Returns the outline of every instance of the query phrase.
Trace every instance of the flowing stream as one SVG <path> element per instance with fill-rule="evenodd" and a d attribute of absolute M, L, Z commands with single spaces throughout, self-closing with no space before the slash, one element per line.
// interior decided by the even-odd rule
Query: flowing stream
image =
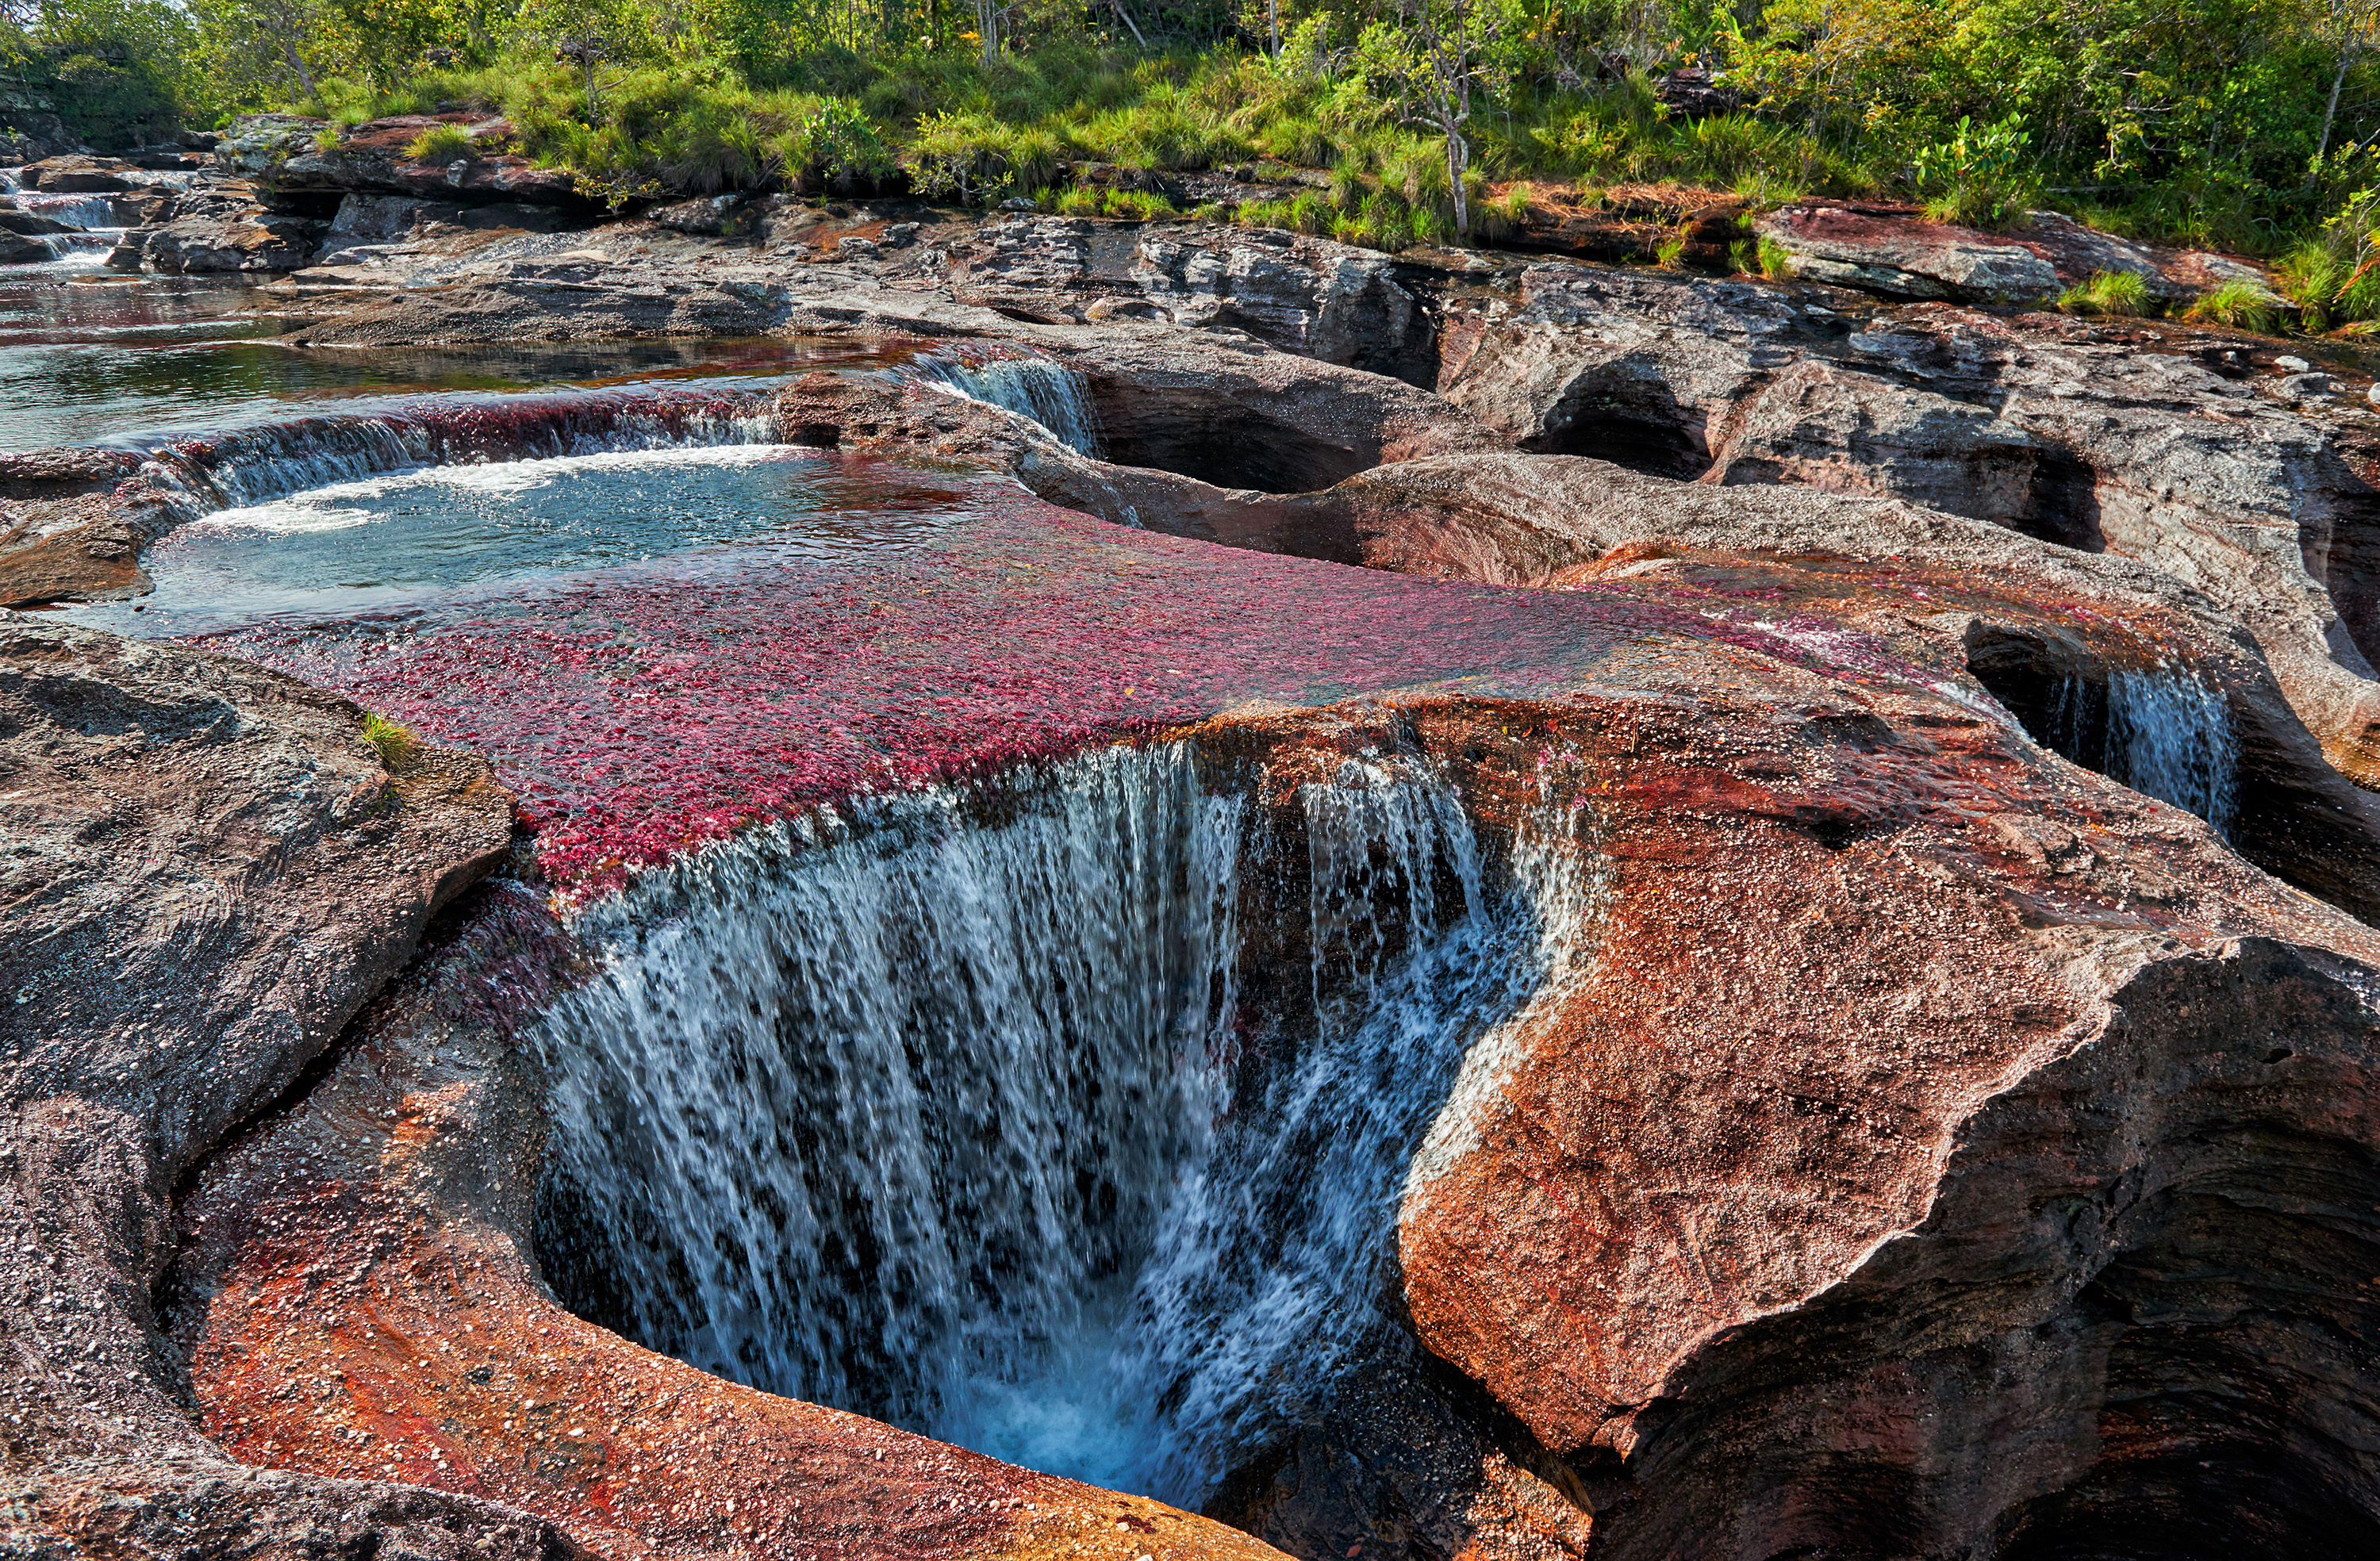
<path fill-rule="evenodd" d="M 844 818 L 761 829 L 648 879 L 581 926 L 604 952 L 601 974 L 559 1003 L 542 1035 L 554 1085 L 552 1148 L 540 1248 L 559 1291 L 576 1308 L 673 1355 L 756 1386 L 868 1413 L 1030 1466 L 1189 1503 L 1377 1337 L 1398 1189 L 1468 1049 L 1526 1006 L 1576 928 L 1576 852 L 1491 853 L 1427 765 L 1409 758 L 1348 759 L 1332 781 L 1302 786 L 1289 825 L 1204 783 L 1185 747 L 1111 750 L 1004 781 L 870 803 Z M 1291 905 L 1251 924 L 1242 902 L 1287 886 Z M 1303 926 L 1303 944 L 1283 952 L 1281 923 Z"/>

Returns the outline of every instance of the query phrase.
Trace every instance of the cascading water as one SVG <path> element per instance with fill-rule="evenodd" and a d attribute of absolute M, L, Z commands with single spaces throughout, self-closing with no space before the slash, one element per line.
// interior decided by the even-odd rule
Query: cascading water
<path fill-rule="evenodd" d="M 2072 675 L 2058 679 L 2048 699 L 2041 740 L 2054 750 L 2127 786 L 2199 816 L 2221 834 L 2228 834 L 2235 812 L 2238 746 L 2222 696 L 2184 670 L 2112 672 L 2104 686 Z"/>
<path fill-rule="evenodd" d="M 905 377 L 1009 410 L 1037 422 L 1052 436 L 1085 455 L 1098 459 L 1101 454 L 1097 416 L 1084 374 L 1038 357 L 994 358 L 972 363 L 948 354 L 921 355 L 902 371 Z"/>
<path fill-rule="evenodd" d="M 1088 756 L 1038 775 L 868 804 L 847 822 L 761 829 L 648 880 L 583 926 L 605 951 L 600 974 L 556 1006 L 543 1031 L 555 1112 L 540 1247 L 558 1290 L 581 1311 L 693 1363 L 771 1389 L 869 1413 L 1031 1466 L 1189 1502 L 1372 1339 L 1403 1172 L 1473 1043 L 1523 1008 L 1548 973 L 1560 890 L 1491 863 L 1453 794 L 1417 760 L 1349 760 L 1330 782 L 1300 788 L 1294 825 L 1264 824 L 1242 800 L 1208 793 L 1186 748 Z M 1308 938 L 1286 983 L 1279 960 L 1250 990 L 1239 904 L 1302 860 Z"/>
<path fill-rule="evenodd" d="M 96 194 L 46 194 L 36 192 L 11 192 L 7 203 L 18 210 L 63 225 L 68 232 L 38 236 L 37 239 L 55 260 L 79 252 L 115 247 L 126 231 L 109 197 Z"/>
<path fill-rule="evenodd" d="M 778 440 L 777 421 L 768 397 L 754 392 L 648 390 L 494 397 L 406 404 L 382 411 L 310 417 L 162 443 L 146 451 L 142 473 L 184 521 L 313 489 L 424 467 L 685 447 L 768 443 Z"/>

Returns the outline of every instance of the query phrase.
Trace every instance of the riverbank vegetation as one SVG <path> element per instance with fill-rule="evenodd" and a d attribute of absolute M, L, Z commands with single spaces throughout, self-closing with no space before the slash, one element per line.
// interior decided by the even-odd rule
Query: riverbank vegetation
<path fill-rule="evenodd" d="M 2373 232 L 2380 221 L 2380 0 L 82 0 L 16 11 L 10 41 L 18 91 L 49 95 L 86 135 L 126 138 L 175 116 L 201 125 L 242 109 L 293 108 L 353 122 L 396 113 L 493 108 L 515 121 L 521 149 L 621 200 L 734 188 L 908 187 L 940 197 L 1149 214 L 1161 194 L 1066 188 L 1068 166 L 1087 160 L 1165 174 L 1256 163 L 1311 172 L 1311 188 L 1268 218 L 1376 243 L 1495 232 L 1525 214 L 1533 188 L 1673 183 L 1725 190 L 1758 206 L 1810 196 L 1915 200 L 1940 217 L 1991 228 L 2047 204 L 2119 234 L 2277 258 L 2301 306 L 2327 321 L 2380 314 Z"/>

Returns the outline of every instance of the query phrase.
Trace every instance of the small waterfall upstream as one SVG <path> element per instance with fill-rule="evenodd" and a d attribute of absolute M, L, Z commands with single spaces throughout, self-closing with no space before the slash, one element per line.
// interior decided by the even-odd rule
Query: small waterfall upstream
<path fill-rule="evenodd" d="M 1349 759 L 1330 782 L 1299 789 L 1293 841 L 1241 799 L 1205 791 L 1186 747 L 1111 751 L 1002 781 L 872 802 L 845 818 L 764 829 L 650 879 L 581 926 L 604 951 L 601 974 L 557 1004 L 543 1031 L 554 1109 L 540 1252 L 566 1302 L 657 1349 L 751 1385 L 870 1414 L 1033 1467 L 1194 1504 L 1223 1472 L 1378 1336 L 1401 1183 L 1469 1047 L 1526 1005 L 1572 930 L 1572 852 L 1551 874 L 1492 863 L 1452 792 L 1415 759 Z M 1285 863 L 1304 871 L 1306 944 L 1253 967 L 1250 950 L 1279 930 L 1243 926 L 1243 894 L 1268 891 Z"/>
<path fill-rule="evenodd" d="M 1101 450 L 1096 409 L 1089 396 L 1087 376 L 1040 357 L 994 358 L 972 363 L 950 354 L 919 355 L 902 373 L 908 379 L 1014 412 L 1038 423 L 1053 437 L 1083 454 L 1099 459 Z"/>
<path fill-rule="evenodd" d="M 2164 670 L 2112 672 L 2104 685 L 2073 676 L 2060 677 L 2052 687 L 2038 739 L 2060 754 L 2122 784 L 2194 814 L 2227 836 L 2235 815 L 2238 747 L 2223 696 L 2186 671 Z"/>
<path fill-rule="evenodd" d="M 49 194 L 21 190 L 13 185 L 0 190 L 8 207 L 61 224 L 67 232 L 35 236 L 35 240 L 45 248 L 55 260 L 79 252 L 115 247 L 127 230 L 110 196 L 103 194 Z"/>
<path fill-rule="evenodd" d="M 747 391 L 646 389 L 415 402 L 379 411 L 316 417 L 159 442 L 143 452 L 141 473 L 184 521 L 306 490 L 418 468 L 686 447 L 771 443 L 780 438 L 772 403 L 765 393 Z"/>

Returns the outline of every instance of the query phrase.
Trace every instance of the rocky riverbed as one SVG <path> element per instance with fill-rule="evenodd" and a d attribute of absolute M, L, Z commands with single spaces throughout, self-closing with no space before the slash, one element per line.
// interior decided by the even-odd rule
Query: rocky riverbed
<path fill-rule="evenodd" d="M 2380 1537 L 2375 1047 L 2380 508 L 2369 370 L 2240 333 L 2046 313 L 2041 294 L 2090 270 L 2137 269 L 2179 298 L 2237 267 L 2042 224 L 2005 239 L 1838 208 L 1767 219 L 1808 264 L 1781 284 L 1597 261 L 1634 213 L 1555 210 L 1526 252 L 1384 255 L 1266 229 L 940 212 L 915 202 L 698 201 L 611 222 L 472 121 L 473 155 L 425 171 L 401 151 L 423 127 L 254 121 L 176 170 L 176 209 L 110 258 L 144 274 L 249 270 L 289 353 L 687 337 L 841 344 L 765 381 L 412 399 L 254 425 L 0 456 L 8 1103 L 0 1248 L 7 1544 L 28 1555 L 1541 1556 L 2357 1555 Z M 800 549 L 752 538 L 577 574 L 489 578 L 376 609 L 152 633 L 138 619 L 193 526 L 334 482 L 742 442 L 771 448 L 867 513 L 931 518 Z M 123 176 L 67 157 L 31 188 Z"/>

